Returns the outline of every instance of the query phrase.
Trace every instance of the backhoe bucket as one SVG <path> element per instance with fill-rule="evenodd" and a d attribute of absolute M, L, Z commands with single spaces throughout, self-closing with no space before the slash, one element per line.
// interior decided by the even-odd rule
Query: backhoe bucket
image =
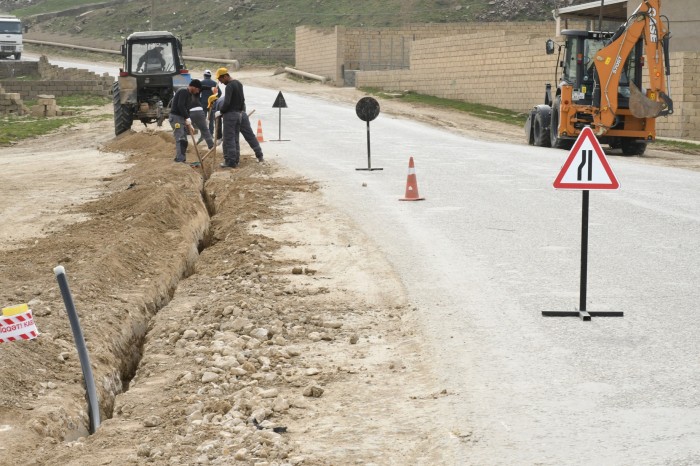
<path fill-rule="evenodd" d="M 633 116 L 640 118 L 654 118 L 660 115 L 664 108 L 664 104 L 660 102 L 655 101 L 648 98 L 637 88 L 635 84 L 630 82 L 629 86 L 630 90 L 629 108 Z"/>

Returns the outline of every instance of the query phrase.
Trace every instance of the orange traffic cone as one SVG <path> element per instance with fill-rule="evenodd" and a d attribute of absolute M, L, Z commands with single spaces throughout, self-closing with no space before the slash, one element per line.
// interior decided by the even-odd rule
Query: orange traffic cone
<path fill-rule="evenodd" d="M 257 133 L 257 138 L 258 142 L 265 142 L 264 139 L 262 129 L 261 120 L 258 120 Z"/>
<path fill-rule="evenodd" d="M 405 193 L 405 197 L 398 200 L 405 201 L 415 201 L 424 200 L 425 198 L 419 196 L 417 182 L 414 165 L 413 157 L 410 157 L 409 162 L 409 168 L 408 172 L 406 189 Z"/>

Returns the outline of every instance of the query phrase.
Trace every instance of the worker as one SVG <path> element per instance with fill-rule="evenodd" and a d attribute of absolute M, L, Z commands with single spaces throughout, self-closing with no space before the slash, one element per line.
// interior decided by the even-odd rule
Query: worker
<path fill-rule="evenodd" d="M 216 79 L 226 87 L 223 91 L 223 95 L 217 104 L 218 109 L 215 113 L 215 117 L 221 117 L 223 129 L 223 149 L 224 161 L 220 166 L 223 168 L 238 168 L 240 156 L 239 148 L 237 142 L 240 130 L 241 114 L 245 109 L 245 102 L 242 84 L 238 81 L 231 78 L 226 68 L 219 68 L 216 73 Z"/>
<path fill-rule="evenodd" d="M 200 89 L 195 81 L 193 86 L 191 82 L 186 88 L 181 88 L 176 91 L 172 99 L 171 108 L 168 120 L 173 130 L 173 135 L 175 140 L 176 150 L 175 162 L 186 163 L 186 152 L 188 145 L 187 135 L 192 131 L 192 123 L 189 110 L 191 106 L 193 95 L 198 94 Z"/>
<path fill-rule="evenodd" d="M 231 83 L 236 83 L 234 88 L 239 89 L 242 103 L 240 105 L 241 109 L 238 127 L 238 133 L 243 134 L 244 138 L 254 152 L 257 160 L 261 164 L 264 160 L 263 152 L 251 125 L 246 109 L 245 100 L 243 96 L 243 88 L 240 82 L 231 78 L 226 68 L 220 68 L 217 72 L 217 80 L 226 85 L 225 88 L 225 93 L 228 92 Z M 240 147 L 238 134 L 235 138 L 236 153 L 240 155 Z M 223 105 L 227 98 L 219 98 L 219 106 Z M 227 131 L 224 127 L 224 133 Z M 223 137 L 226 138 L 226 133 Z M 225 77 L 224 80 L 220 78 Z"/>
<path fill-rule="evenodd" d="M 207 107 L 208 109 L 209 126 L 210 132 L 213 136 L 215 134 L 214 127 L 215 122 L 216 124 L 216 134 L 218 134 L 218 144 L 221 144 L 221 139 L 222 131 L 220 117 L 218 120 L 215 116 L 215 112 L 217 111 L 217 103 L 219 98 L 218 93 L 213 93 L 208 99 Z"/>
<path fill-rule="evenodd" d="M 209 149 L 214 148 L 214 143 L 206 121 L 206 113 L 204 108 L 201 103 L 201 98 L 202 84 L 200 80 L 196 79 L 192 79 L 189 84 L 189 87 L 196 88 L 197 92 L 191 95 L 192 97 L 189 110 L 190 118 L 195 128 L 197 128 L 200 132 L 200 138 L 197 142 L 197 144 L 203 139 L 205 140 Z"/>
<path fill-rule="evenodd" d="M 163 48 L 161 45 L 146 51 L 140 58 L 137 65 L 136 72 L 161 71 L 165 69 L 166 62 L 162 54 Z"/>
<path fill-rule="evenodd" d="M 212 79 L 212 72 L 208 69 L 203 72 L 203 79 L 201 80 L 202 90 L 200 94 L 201 106 L 205 110 L 209 108 L 208 98 L 216 92 L 218 93 L 217 82 Z M 208 127 L 210 134 L 213 134 L 213 127 L 214 121 L 213 114 L 209 115 L 207 111 Z M 203 134 L 200 134 L 200 137 L 197 143 L 201 142 L 203 138 Z"/>

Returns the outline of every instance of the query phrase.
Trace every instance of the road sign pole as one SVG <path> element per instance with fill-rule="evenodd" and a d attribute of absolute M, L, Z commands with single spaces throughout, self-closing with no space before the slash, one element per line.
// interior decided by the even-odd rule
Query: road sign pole
<path fill-rule="evenodd" d="M 569 311 L 542 311 L 542 316 L 570 316 L 579 317 L 585 321 L 590 321 L 592 316 L 622 317 L 624 313 L 620 311 L 586 311 L 587 291 L 587 272 L 588 240 L 589 208 L 589 190 L 618 189 L 619 183 L 608 163 L 604 153 L 590 126 L 585 126 L 579 135 L 558 175 L 553 184 L 555 189 L 581 189 L 583 194 L 582 203 L 581 251 L 580 292 L 579 310 Z"/>
<path fill-rule="evenodd" d="M 586 312 L 586 301 L 587 279 L 587 265 L 588 243 L 589 203 L 589 190 L 583 190 L 582 211 L 582 225 L 581 248 L 581 265 L 580 288 L 580 298 L 579 311 L 583 313 Z"/>
<path fill-rule="evenodd" d="M 356 168 L 356 170 L 374 171 L 379 170 L 383 170 L 383 168 L 372 168 L 371 163 L 370 125 L 370 122 L 378 116 L 379 112 L 379 105 L 377 101 L 370 97 L 364 97 L 356 104 L 356 112 L 359 118 L 366 122 L 367 144 L 367 154 L 368 164 L 367 168 Z"/>
<path fill-rule="evenodd" d="M 371 154 L 370 145 L 370 125 L 369 121 L 366 122 L 367 140 L 367 144 L 368 164 L 368 169 L 371 170 L 371 159 L 370 152 Z"/>

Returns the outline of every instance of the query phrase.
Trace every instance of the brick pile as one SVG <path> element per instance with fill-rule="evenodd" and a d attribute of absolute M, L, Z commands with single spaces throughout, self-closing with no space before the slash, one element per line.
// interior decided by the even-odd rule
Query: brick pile
<path fill-rule="evenodd" d="M 23 103 L 19 93 L 7 93 L 1 85 L 0 87 L 0 115 L 18 115 L 20 116 L 29 113 L 29 110 Z"/>

